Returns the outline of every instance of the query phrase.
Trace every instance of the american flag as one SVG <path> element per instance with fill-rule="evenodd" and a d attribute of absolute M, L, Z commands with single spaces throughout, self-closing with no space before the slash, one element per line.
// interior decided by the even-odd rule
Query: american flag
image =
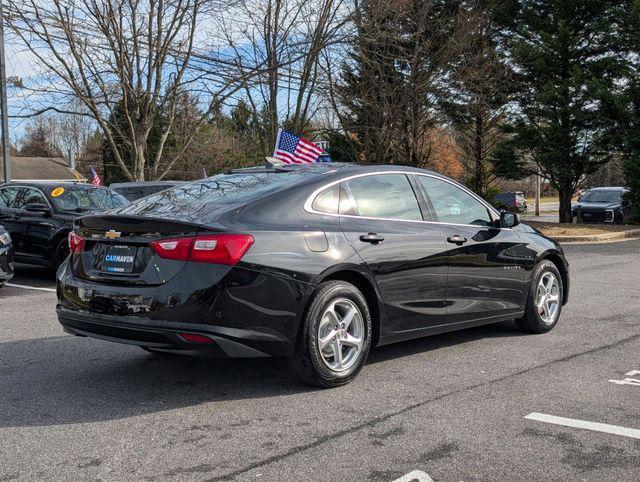
<path fill-rule="evenodd" d="M 320 155 L 324 151 L 319 146 L 301 137 L 299 137 L 287 131 L 280 129 L 278 134 L 274 151 L 273 157 L 279 159 L 288 164 L 296 164 L 317 162 Z"/>
<path fill-rule="evenodd" d="M 99 186 L 102 184 L 102 180 L 101 179 L 93 167 L 94 166 L 90 166 L 90 169 L 92 177 L 91 184 L 95 186 Z"/>

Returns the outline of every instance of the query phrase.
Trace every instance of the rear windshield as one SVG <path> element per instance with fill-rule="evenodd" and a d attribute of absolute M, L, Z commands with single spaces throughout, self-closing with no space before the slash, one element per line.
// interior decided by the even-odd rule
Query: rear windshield
<path fill-rule="evenodd" d="M 122 206 L 128 202 L 126 198 L 108 188 L 104 187 L 82 186 L 75 185 L 68 187 L 56 187 L 51 189 L 50 196 L 57 209 L 65 211 L 80 211 L 103 210 L 110 209 Z"/>
<path fill-rule="evenodd" d="M 169 188 L 174 187 L 171 185 L 153 185 L 149 186 L 137 186 L 119 187 L 111 188 L 116 191 L 131 201 L 136 200 L 149 195 L 154 194 Z"/>
<path fill-rule="evenodd" d="M 286 173 L 273 173 L 269 172 L 253 173 L 221 174 L 204 180 L 178 186 L 140 199 L 118 210 L 116 214 L 161 217 L 176 219 L 182 219 L 186 218 L 192 221 L 200 221 L 207 218 L 211 218 L 212 213 L 226 206 L 241 205 L 266 195 L 283 189 L 299 180 L 304 173 L 295 171 Z"/>
<path fill-rule="evenodd" d="M 581 196 L 579 200 L 580 202 L 603 203 L 615 203 L 620 201 L 621 196 L 621 192 L 616 190 L 595 190 L 593 191 L 588 191 Z"/>

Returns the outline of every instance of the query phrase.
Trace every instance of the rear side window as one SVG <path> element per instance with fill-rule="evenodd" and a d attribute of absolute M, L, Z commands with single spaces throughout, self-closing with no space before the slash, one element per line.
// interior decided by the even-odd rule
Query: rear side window
<path fill-rule="evenodd" d="M 345 195 L 340 195 L 340 213 L 368 217 L 419 221 L 423 220 L 418 203 L 408 178 L 403 174 L 381 174 L 356 178 L 342 183 L 342 190 Z"/>
<path fill-rule="evenodd" d="M 425 191 L 435 210 L 439 222 L 455 224 L 477 225 L 484 226 L 492 226 L 493 224 L 491 217 L 487 208 L 477 199 L 459 187 L 449 182 L 429 176 L 417 176 L 419 183 L 423 186 Z"/>
<path fill-rule="evenodd" d="M 20 188 L 14 187 L 8 187 L 0 189 L 0 207 L 11 207 L 13 203 L 16 198 Z"/>
<path fill-rule="evenodd" d="M 337 184 L 323 191 L 316 196 L 312 204 L 313 209 L 319 212 L 334 214 L 338 213 L 339 197 L 339 186 Z"/>

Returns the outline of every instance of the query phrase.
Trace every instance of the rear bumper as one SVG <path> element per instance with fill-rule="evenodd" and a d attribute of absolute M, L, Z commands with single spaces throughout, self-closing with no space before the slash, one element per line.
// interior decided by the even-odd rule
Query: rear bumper
<path fill-rule="evenodd" d="M 63 263 L 57 273 L 58 319 L 68 333 L 116 342 L 190 354 L 206 353 L 211 356 L 236 357 L 287 356 L 292 353 L 296 340 L 299 318 L 307 299 L 308 286 L 300 282 L 236 266 L 221 280 L 211 274 L 213 269 L 187 265 L 177 276 L 160 286 L 147 286 L 107 284 L 77 278 L 72 272 L 68 261 Z M 207 336 L 213 343 L 189 343 L 180 333 Z"/>
<path fill-rule="evenodd" d="M 103 315 L 73 311 L 57 306 L 58 319 L 67 333 L 74 335 L 95 338 L 113 342 L 141 346 L 185 354 L 204 355 L 216 357 L 246 358 L 284 355 L 282 347 L 287 345 L 287 340 L 275 334 L 255 330 L 218 326 L 173 322 L 162 322 L 134 317 Z M 181 334 L 185 333 L 206 336 L 212 343 L 195 343 L 187 341 Z"/>

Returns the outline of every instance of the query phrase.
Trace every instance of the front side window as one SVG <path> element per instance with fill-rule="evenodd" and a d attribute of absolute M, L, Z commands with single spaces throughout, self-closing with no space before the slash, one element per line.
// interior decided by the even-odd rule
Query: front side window
<path fill-rule="evenodd" d="M 463 224 L 485 226 L 492 226 L 493 224 L 490 214 L 486 207 L 481 202 L 459 187 L 449 182 L 436 178 L 428 176 L 417 176 L 418 181 L 423 187 L 434 208 L 439 222 L 454 224 Z"/>
<path fill-rule="evenodd" d="M 404 174 L 381 174 L 359 177 L 342 183 L 340 199 L 340 213 L 367 217 L 419 221 L 423 220 L 416 196 L 408 179 Z"/>
<path fill-rule="evenodd" d="M 0 189 L 0 207 L 11 207 L 13 203 L 16 198 L 20 188 L 16 187 L 8 187 Z"/>
<path fill-rule="evenodd" d="M 25 188 L 24 192 L 21 198 L 15 207 L 18 209 L 25 209 L 28 204 L 41 204 L 48 205 L 45 197 L 39 190 L 31 188 Z"/>

